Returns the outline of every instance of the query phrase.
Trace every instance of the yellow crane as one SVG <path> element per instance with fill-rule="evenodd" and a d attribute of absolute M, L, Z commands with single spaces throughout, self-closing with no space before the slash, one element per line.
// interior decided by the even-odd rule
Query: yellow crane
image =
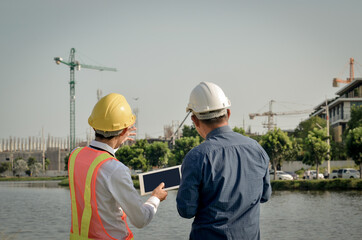
<path fill-rule="evenodd" d="M 334 78 L 333 81 L 333 87 L 339 87 L 339 84 L 342 83 L 348 84 L 349 83 L 353 81 L 354 79 L 354 58 L 350 58 L 350 63 L 349 61 L 350 69 L 350 77 L 345 80 L 338 78 Z"/>

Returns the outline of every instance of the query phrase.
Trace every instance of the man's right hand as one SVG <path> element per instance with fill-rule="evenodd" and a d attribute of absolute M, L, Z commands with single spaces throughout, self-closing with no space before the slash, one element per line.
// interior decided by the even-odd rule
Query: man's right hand
<path fill-rule="evenodd" d="M 160 199 L 161 202 L 166 199 L 166 198 L 168 194 L 168 192 L 163 189 L 165 185 L 163 182 L 159 185 L 159 186 L 154 189 L 151 195 L 152 196 L 154 196 Z"/>

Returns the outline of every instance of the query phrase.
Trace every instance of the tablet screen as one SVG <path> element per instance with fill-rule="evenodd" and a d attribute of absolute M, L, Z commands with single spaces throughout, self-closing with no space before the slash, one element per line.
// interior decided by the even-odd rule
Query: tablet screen
<path fill-rule="evenodd" d="M 139 174 L 140 186 L 141 195 L 151 194 L 150 193 L 162 182 L 166 183 L 164 189 L 166 190 L 175 189 L 179 186 L 181 178 L 181 173 L 180 169 L 181 165 L 171 167 Z"/>

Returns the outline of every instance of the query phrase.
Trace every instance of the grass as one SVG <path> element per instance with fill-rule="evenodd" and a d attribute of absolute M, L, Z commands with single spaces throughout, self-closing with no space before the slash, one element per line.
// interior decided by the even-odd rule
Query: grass
<path fill-rule="evenodd" d="M 0 181 L 57 181 L 66 179 L 67 177 L 62 176 L 60 177 L 2 177 L 1 176 Z"/>
<path fill-rule="evenodd" d="M 62 180 L 59 184 L 61 186 L 67 187 L 69 186 L 69 182 L 67 177 L 66 179 Z M 132 178 L 133 183 L 135 188 L 138 189 L 139 189 L 139 180 L 134 178 Z"/>
<path fill-rule="evenodd" d="M 297 180 L 285 181 L 281 180 L 271 181 L 272 189 L 275 190 L 362 190 L 362 179 L 325 179 L 323 180 Z"/>

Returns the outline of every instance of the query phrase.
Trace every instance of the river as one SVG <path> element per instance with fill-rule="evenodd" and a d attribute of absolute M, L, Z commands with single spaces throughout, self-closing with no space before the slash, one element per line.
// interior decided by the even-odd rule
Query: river
<path fill-rule="evenodd" d="M 261 238 L 269 240 L 282 239 L 343 239 L 347 240 L 362 239 L 362 191 L 314 191 L 278 191 L 273 193 L 272 197 L 269 202 L 262 204 L 260 221 L 261 229 Z M 57 186 L 57 182 L 0 182 L 0 240 L 18 240 L 69 239 L 70 213 L 70 204 L 69 189 Z M 130 224 L 136 240 L 164 240 L 188 239 L 192 220 L 184 219 L 178 216 L 175 203 L 176 191 L 170 191 L 167 200 L 162 202 L 158 211 L 151 223 L 143 229 L 136 229 Z"/>

